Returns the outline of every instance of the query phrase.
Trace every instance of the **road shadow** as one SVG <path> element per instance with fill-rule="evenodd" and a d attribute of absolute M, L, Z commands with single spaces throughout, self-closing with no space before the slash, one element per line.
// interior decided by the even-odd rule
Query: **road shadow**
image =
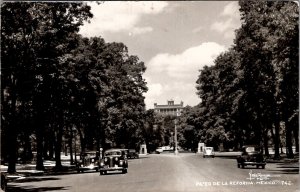
<path fill-rule="evenodd" d="M 13 181 L 13 183 L 17 183 L 32 182 L 38 182 L 52 180 L 61 180 L 60 178 L 50 177 L 26 177 L 26 178 Z"/>
<path fill-rule="evenodd" d="M 136 159 L 140 159 L 149 158 L 148 154 L 146 157 L 146 155 L 144 156 L 138 156 L 140 157 Z"/>
<path fill-rule="evenodd" d="M 245 169 L 258 170 L 265 170 L 260 167 L 258 168 L 255 166 L 246 166 L 243 168 L 239 168 L 241 169 Z"/>
<path fill-rule="evenodd" d="M 270 171 L 277 174 L 299 174 L 299 167 L 298 169 L 296 168 L 294 169 L 290 169 L 276 170 L 268 170 Z"/>
<path fill-rule="evenodd" d="M 278 163 L 276 167 L 277 168 L 273 170 L 269 170 L 271 171 L 278 174 L 299 174 L 299 164 L 295 164 L 283 163 Z"/>
<path fill-rule="evenodd" d="M 100 174 L 98 175 L 105 177 L 103 176 L 107 176 L 120 175 L 127 175 L 125 174 L 124 174 L 120 171 L 113 171 L 115 172 L 111 171 L 113 172 L 108 172 L 104 175 L 100 175 Z"/>
<path fill-rule="evenodd" d="M 237 159 L 237 157 L 235 156 L 215 156 L 215 158 L 229 159 Z"/>
<path fill-rule="evenodd" d="M 38 187 L 40 188 L 28 187 L 24 188 L 17 186 L 8 186 L 6 190 L 6 192 L 39 192 L 52 191 L 63 190 L 67 190 L 67 188 L 65 187 Z"/>

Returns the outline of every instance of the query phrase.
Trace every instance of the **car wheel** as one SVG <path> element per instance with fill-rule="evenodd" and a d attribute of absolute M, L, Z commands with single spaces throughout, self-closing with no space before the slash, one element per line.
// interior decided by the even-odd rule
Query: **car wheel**
<path fill-rule="evenodd" d="M 240 168 L 240 164 L 237 164 L 237 167 Z"/>
<path fill-rule="evenodd" d="M 97 167 L 96 169 L 95 169 L 97 173 L 99 171 Z"/>
<path fill-rule="evenodd" d="M 123 169 L 122 172 L 124 174 L 128 173 L 127 172 L 127 169 Z"/>
<path fill-rule="evenodd" d="M 262 165 L 262 169 L 265 169 L 265 165 Z"/>
<path fill-rule="evenodd" d="M 241 167 L 243 170 L 245 167 L 245 165 L 242 164 Z"/>
<path fill-rule="evenodd" d="M 1 189 L 4 191 L 8 190 L 7 189 L 7 180 L 5 176 L 3 175 L 1 175 Z"/>
<path fill-rule="evenodd" d="M 259 165 L 256 165 L 256 168 L 259 169 Z"/>

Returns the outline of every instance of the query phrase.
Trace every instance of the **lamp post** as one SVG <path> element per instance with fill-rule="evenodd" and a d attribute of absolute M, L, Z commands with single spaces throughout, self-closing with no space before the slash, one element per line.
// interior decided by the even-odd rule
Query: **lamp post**
<path fill-rule="evenodd" d="M 76 134 L 77 136 L 76 131 L 77 131 L 75 127 L 74 128 L 73 126 L 72 131 L 74 131 L 75 134 L 74 139 L 74 146 L 75 150 L 74 148 L 75 163 L 77 162 L 77 160 L 76 155 L 77 157 L 76 150 L 77 152 L 76 147 Z"/>
<path fill-rule="evenodd" d="M 179 116 L 179 114 L 177 110 L 175 119 L 175 123 L 174 130 L 175 128 L 174 133 L 174 137 L 175 147 L 174 154 L 177 155 L 178 153 L 177 137 L 177 116 Z"/>

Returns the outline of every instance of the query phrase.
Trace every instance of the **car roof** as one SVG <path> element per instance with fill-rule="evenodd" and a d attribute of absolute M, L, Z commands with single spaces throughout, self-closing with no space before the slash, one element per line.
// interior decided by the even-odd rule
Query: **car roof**
<path fill-rule="evenodd" d="M 258 148 L 260 147 L 257 145 L 244 145 L 243 148 L 249 147 L 253 147 Z"/>
<path fill-rule="evenodd" d="M 99 151 L 87 151 L 83 152 L 84 154 L 93 153 L 97 153 Z"/>
<path fill-rule="evenodd" d="M 116 151 L 120 151 L 129 150 L 127 149 L 121 149 L 115 148 L 117 149 L 109 149 L 104 152 Z"/>

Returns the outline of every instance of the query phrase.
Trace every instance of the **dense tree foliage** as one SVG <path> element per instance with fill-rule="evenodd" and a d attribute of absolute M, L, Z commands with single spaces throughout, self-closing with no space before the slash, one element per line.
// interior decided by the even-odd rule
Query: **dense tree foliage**
<path fill-rule="evenodd" d="M 66 42 L 71 38 L 72 34 L 78 31 L 81 24 L 91 16 L 88 6 L 77 3 L 68 4 L 62 3 L 4 3 L 1 8 L 1 38 L 2 50 L 1 48 L 2 70 L 2 118 L 5 123 L 3 130 L 5 136 L 10 144 L 6 146 L 10 149 L 3 152 L 8 152 L 7 156 L 10 161 L 8 172 L 15 172 L 16 147 L 17 135 L 21 127 L 15 123 L 20 121 L 15 115 L 22 119 L 24 117 L 19 109 L 27 105 L 26 109 L 32 112 L 30 116 L 34 119 L 33 124 L 28 125 L 33 127 L 36 134 L 37 144 L 37 168 L 42 169 L 42 151 L 43 134 L 46 124 L 46 115 L 55 105 L 50 106 L 51 100 L 61 98 L 59 94 L 63 95 L 63 92 L 54 92 L 58 89 L 63 89 L 59 79 L 59 72 L 57 66 L 58 62 L 57 58 L 70 48 L 71 44 Z M 56 127 L 62 126 L 60 121 Z M 60 102 L 54 103 L 60 106 Z M 57 115 L 61 118 L 61 113 Z M 57 131 L 61 132 L 59 127 Z M 61 138 L 57 137 L 58 141 Z"/>
<path fill-rule="evenodd" d="M 53 3 L 23 2 L 19 3 L 3 3 L 1 9 L 1 60 L 2 64 L 1 75 L 1 115 L 2 125 L 1 134 L 2 160 L 9 162 L 8 172 L 15 172 L 16 159 L 30 160 L 32 156 L 32 150 L 36 150 L 36 169 L 43 169 L 43 159 L 51 159 L 55 157 L 57 169 L 62 168 L 60 156 L 63 141 L 72 153 L 73 140 L 79 137 L 81 150 L 99 150 L 100 147 L 104 148 L 116 146 L 121 147 L 134 147 L 143 140 L 142 136 L 143 118 L 145 114 L 145 109 L 143 93 L 147 91 L 146 83 L 142 77 L 142 75 L 146 69 L 143 62 L 136 56 L 129 55 L 127 47 L 122 43 L 106 43 L 101 37 L 85 38 L 78 35 L 79 26 L 91 18 L 90 7 L 83 3 Z M 17 151 L 19 147 L 23 151 Z"/>
<path fill-rule="evenodd" d="M 197 93 L 202 101 L 199 106 L 195 106 L 199 120 L 191 122 L 184 117 L 183 121 L 189 126 L 193 126 L 199 134 L 198 139 L 201 141 L 211 145 L 223 143 L 226 148 L 238 148 L 245 144 L 256 144 L 264 147 L 268 156 L 268 148 L 274 143 L 275 151 L 275 158 L 279 158 L 279 149 L 282 143 L 280 138 L 284 138 L 288 156 L 293 157 L 292 147 L 293 143 L 297 146 L 297 151 L 299 151 L 298 130 L 298 117 L 299 113 L 298 104 L 299 94 L 298 90 L 299 70 L 299 29 L 298 22 L 299 18 L 298 5 L 294 2 L 259 2 L 239 1 L 242 22 L 242 26 L 236 31 L 236 37 L 232 48 L 218 56 L 211 67 L 205 67 L 201 70 L 197 83 Z M 188 116 L 194 116 L 192 112 L 188 112 Z M 281 130 L 283 126 L 284 131 Z"/>

